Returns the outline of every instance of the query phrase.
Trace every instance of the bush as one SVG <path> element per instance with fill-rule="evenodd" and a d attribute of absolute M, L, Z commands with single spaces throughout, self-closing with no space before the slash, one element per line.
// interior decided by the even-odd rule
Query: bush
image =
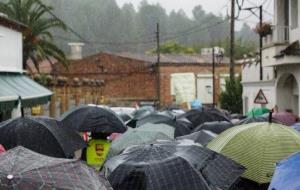
<path fill-rule="evenodd" d="M 220 96 L 221 108 L 227 110 L 232 113 L 242 113 L 243 104 L 242 101 L 242 94 L 243 90 L 241 82 L 241 77 L 238 77 L 240 78 L 233 80 L 229 80 L 231 79 L 226 80 L 226 84 L 225 86 L 226 88 L 224 92 L 222 92 Z"/>

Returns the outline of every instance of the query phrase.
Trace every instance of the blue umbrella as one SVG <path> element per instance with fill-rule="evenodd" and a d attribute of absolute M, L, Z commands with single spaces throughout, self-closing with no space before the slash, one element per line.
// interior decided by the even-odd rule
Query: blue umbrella
<path fill-rule="evenodd" d="M 268 190 L 279 190 L 283 189 L 296 190 L 300 190 L 300 169 L 299 171 L 300 163 L 300 152 L 299 152 L 282 161 L 277 164 L 275 172 Z"/>
<path fill-rule="evenodd" d="M 292 126 L 292 127 L 298 131 L 300 131 L 300 123 L 297 123 Z"/>

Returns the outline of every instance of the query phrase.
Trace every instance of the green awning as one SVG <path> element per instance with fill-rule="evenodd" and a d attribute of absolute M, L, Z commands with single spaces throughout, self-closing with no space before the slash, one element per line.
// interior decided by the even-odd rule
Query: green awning
<path fill-rule="evenodd" d="M 0 111 L 13 109 L 18 103 L 20 99 L 22 107 L 32 107 L 37 105 L 46 104 L 51 98 L 52 92 L 47 89 L 26 76 L 21 74 L 3 73 L 0 76 Z"/>

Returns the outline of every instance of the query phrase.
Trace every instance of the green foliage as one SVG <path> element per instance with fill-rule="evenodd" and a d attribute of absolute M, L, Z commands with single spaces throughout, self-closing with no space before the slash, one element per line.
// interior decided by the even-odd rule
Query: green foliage
<path fill-rule="evenodd" d="M 131 3 L 126 3 L 120 8 L 115 0 L 43 0 L 43 2 L 53 6 L 55 14 L 84 38 L 87 42 L 84 48 L 85 54 L 93 54 L 100 51 L 123 52 L 143 52 L 156 47 L 155 42 L 156 23 L 160 22 L 161 43 L 175 39 L 180 44 L 192 47 L 199 46 L 207 47 L 211 44 L 215 44 L 220 41 L 224 41 L 229 34 L 229 23 L 223 15 L 214 15 L 206 11 L 200 6 L 196 6 L 193 11 L 193 17 L 188 17 L 183 10 L 172 11 L 168 14 L 166 10 L 158 3 L 153 4 L 143 0 L 136 11 Z M 76 36 L 69 32 L 67 33 L 60 30 L 54 30 L 55 34 L 55 42 L 66 51 L 70 51 L 67 42 L 80 40 Z M 237 37 L 252 37 L 256 35 L 251 28 L 244 26 L 243 33 L 237 32 Z M 220 21 L 224 21 L 224 23 L 212 26 Z"/>
<path fill-rule="evenodd" d="M 232 113 L 242 113 L 242 109 L 243 105 L 242 100 L 242 94 L 243 90 L 241 82 L 241 77 L 237 78 L 239 79 L 232 80 L 228 79 L 226 82 L 226 89 L 225 91 L 221 93 L 220 98 L 221 108 L 229 111 Z"/>
<path fill-rule="evenodd" d="M 67 61 L 66 57 L 63 51 L 59 48 L 53 43 L 53 37 L 50 29 L 54 28 L 58 28 L 66 30 L 66 26 L 62 21 L 58 19 L 48 15 L 48 11 L 54 10 L 51 6 L 47 6 L 43 4 L 38 0 L 10 0 L 6 3 L 0 2 L 0 12 L 6 13 L 10 19 L 16 20 L 24 24 L 28 27 L 23 33 L 23 65 L 26 69 L 28 59 L 32 60 L 37 70 L 39 70 L 38 64 L 40 60 L 48 59 L 51 63 L 51 58 L 54 58 L 66 66 Z"/>
<path fill-rule="evenodd" d="M 160 46 L 160 52 L 164 54 L 195 54 L 196 52 L 194 48 L 192 47 L 188 47 L 180 44 L 175 41 L 168 41 Z M 156 48 L 149 51 L 149 52 L 154 54 L 155 52 L 156 54 L 157 50 Z"/>

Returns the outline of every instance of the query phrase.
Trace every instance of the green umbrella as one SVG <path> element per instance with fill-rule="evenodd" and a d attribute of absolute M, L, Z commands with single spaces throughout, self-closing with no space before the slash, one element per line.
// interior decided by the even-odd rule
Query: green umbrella
<path fill-rule="evenodd" d="M 153 143 L 158 140 L 170 140 L 174 139 L 174 135 L 173 136 L 173 138 L 163 132 L 153 130 L 153 131 L 145 129 L 144 131 L 142 127 L 134 129 L 129 128 L 121 137 L 112 142 L 107 158 L 108 159 L 119 154 L 125 149 L 131 146 L 136 145 L 149 144 Z M 164 126 L 164 128 L 170 128 L 173 130 L 173 134 L 174 134 L 174 130 L 174 128 L 169 126 Z"/>
<path fill-rule="evenodd" d="M 137 128 L 138 131 L 149 131 L 154 132 L 163 133 L 168 136 L 172 139 L 174 139 L 175 128 L 166 124 L 159 124 L 147 123 Z"/>
<path fill-rule="evenodd" d="M 268 183 L 271 181 L 276 162 L 277 162 L 286 158 L 292 154 L 300 151 L 300 133 L 293 129 L 279 124 L 271 123 L 252 123 L 250 124 L 237 126 L 229 129 L 222 133 L 210 142 L 207 147 L 232 159 L 246 167 L 247 169 L 242 177 L 243 177 L 261 184 Z"/>
<path fill-rule="evenodd" d="M 266 108 L 253 108 L 253 109 L 246 113 L 247 117 L 251 117 L 249 118 L 261 116 L 265 114 L 270 112 L 270 110 Z"/>

